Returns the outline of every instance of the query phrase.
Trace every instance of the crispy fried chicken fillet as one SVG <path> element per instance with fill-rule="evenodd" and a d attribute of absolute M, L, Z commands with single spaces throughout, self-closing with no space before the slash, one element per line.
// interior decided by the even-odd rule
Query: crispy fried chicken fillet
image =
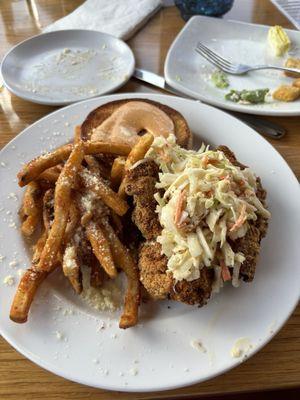
<path fill-rule="evenodd" d="M 266 235 L 268 224 L 268 220 L 259 215 L 258 215 L 256 221 L 249 221 L 249 228 L 245 236 L 234 241 L 231 241 L 230 244 L 234 252 L 242 252 L 246 258 L 240 269 L 240 276 L 244 281 L 249 282 L 253 280 L 255 273 L 258 256 L 259 256 L 261 239 Z M 242 169 L 246 169 L 246 166 L 238 162 L 233 152 L 227 146 L 220 146 L 216 149 L 222 151 L 233 165 L 238 166 Z M 262 186 L 260 178 L 257 178 L 257 190 L 256 194 L 258 198 L 265 207 L 266 192 Z"/>
<path fill-rule="evenodd" d="M 155 214 L 156 202 L 153 196 L 156 191 L 155 184 L 158 178 L 158 167 L 153 160 L 145 160 L 128 172 L 126 178 L 127 183 L 126 188 L 127 194 L 133 196 L 135 209 L 133 215 L 133 220 L 147 241 L 141 245 L 139 252 L 139 262 L 140 278 L 142 283 L 150 296 L 156 299 L 161 299 L 168 298 L 190 304 L 195 304 L 204 305 L 210 297 L 212 289 L 213 275 L 213 269 L 203 268 L 199 279 L 189 282 L 184 280 L 176 283 L 171 274 L 167 273 L 167 257 L 161 253 L 161 246 L 156 240 L 157 236 L 161 233 L 161 227 L 156 212 Z M 246 259 L 241 266 L 240 271 L 240 278 L 248 282 L 253 280 L 260 248 L 261 239 L 266 235 L 268 221 L 259 214 L 257 220 L 249 222 L 249 229 L 244 237 L 230 242 L 233 251 L 243 253 Z M 233 152 L 225 146 L 220 146 L 216 149 L 222 151 L 231 162 L 242 169 L 246 168 L 244 165 L 238 162 Z M 257 196 L 264 206 L 265 204 L 266 193 L 261 184 L 260 178 L 257 178 Z"/>
<path fill-rule="evenodd" d="M 156 202 L 154 198 L 154 194 L 157 190 L 155 187 L 158 177 L 159 168 L 153 160 L 145 160 L 127 172 L 126 179 L 126 193 L 134 198 L 134 210 L 132 216 L 133 220 L 147 241 L 140 246 L 139 255 L 139 260 L 140 280 L 150 296 L 156 299 L 163 299 L 168 298 L 190 304 L 195 304 L 204 305 L 210 297 L 213 278 L 213 271 L 206 268 L 202 269 L 200 278 L 191 282 L 183 281 L 176 283 L 171 274 L 167 274 L 167 259 L 165 255 L 161 254 L 161 246 L 156 240 L 162 229 L 155 211 L 156 207 Z"/>
<path fill-rule="evenodd" d="M 148 240 L 155 240 L 158 235 L 160 234 L 162 229 L 155 211 L 156 207 L 156 200 L 154 199 L 154 195 L 157 190 L 155 189 L 155 185 L 158 179 L 159 166 L 152 160 L 145 160 L 137 165 L 135 168 L 129 170 L 126 175 L 126 193 L 131 196 L 133 196 L 134 202 L 134 210 L 132 214 L 132 219 L 141 232 L 144 238 Z"/>

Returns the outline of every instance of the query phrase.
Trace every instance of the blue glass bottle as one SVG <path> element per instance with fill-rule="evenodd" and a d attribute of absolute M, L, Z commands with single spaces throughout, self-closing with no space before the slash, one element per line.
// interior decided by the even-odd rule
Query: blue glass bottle
<path fill-rule="evenodd" d="M 175 0 L 175 4 L 179 9 L 184 20 L 187 20 L 194 15 L 200 15 L 198 14 L 209 16 L 213 16 L 218 17 L 223 15 L 229 11 L 232 7 L 234 0 Z"/>

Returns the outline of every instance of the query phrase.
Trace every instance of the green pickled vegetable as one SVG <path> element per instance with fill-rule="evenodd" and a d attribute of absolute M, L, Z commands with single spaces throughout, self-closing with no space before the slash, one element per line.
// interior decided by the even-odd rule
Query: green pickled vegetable
<path fill-rule="evenodd" d="M 225 95 L 225 99 L 231 101 L 238 103 L 243 103 L 258 104 L 263 103 L 265 102 L 265 98 L 269 91 L 269 89 L 265 88 L 267 89 L 247 90 L 238 91 L 236 90 L 231 90 Z"/>
<path fill-rule="evenodd" d="M 228 78 L 226 74 L 220 70 L 216 70 L 211 76 L 211 80 L 216 87 L 221 89 L 226 88 L 230 85 L 229 84 Z"/>

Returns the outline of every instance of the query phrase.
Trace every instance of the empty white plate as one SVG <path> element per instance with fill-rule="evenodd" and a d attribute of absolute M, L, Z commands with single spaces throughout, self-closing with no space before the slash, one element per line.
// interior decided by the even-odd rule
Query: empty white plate
<path fill-rule="evenodd" d="M 248 104 L 240 104 L 225 100 L 225 94 L 232 89 L 240 90 L 245 89 L 249 90 L 269 88 L 271 92 L 279 86 L 292 84 L 293 78 L 284 76 L 281 71 L 269 70 L 253 71 L 241 76 L 228 75 L 230 87 L 223 89 L 216 88 L 211 81 L 211 73 L 217 69 L 194 50 L 199 41 L 232 62 L 250 65 L 267 64 L 282 66 L 288 56 L 300 57 L 300 32 L 286 29 L 288 35 L 292 43 L 292 47 L 289 53 L 284 57 L 274 57 L 270 52 L 267 45 L 267 35 L 269 26 L 259 25 L 200 16 L 196 16 L 190 19 L 173 43 L 167 55 L 165 66 L 165 78 L 169 85 L 187 95 L 213 105 L 230 110 L 252 114 L 283 116 L 291 116 L 300 115 L 300 99 L 293 102 L 281 102 L 273 100 L 269 95 L 266 103 L 254 105 Z"/>
<path fill-rule="evenodd" d="M 105 94 L 114 91 L 126 83 L 133 73 L 135 62 L 133 53 L 126 43 L 110 35 L 96 31 L 82 30 L 62 30 L 39 35 L 22 42 L 9 51 L 2 62 L 1 71 L 5 86 L 17 96 L 36 103 L 52 105 L 65 105 L 85 99 Z"/>

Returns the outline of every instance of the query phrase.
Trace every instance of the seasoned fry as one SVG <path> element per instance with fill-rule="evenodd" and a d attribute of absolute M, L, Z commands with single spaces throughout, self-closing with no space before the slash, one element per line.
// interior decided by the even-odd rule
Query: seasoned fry
<path fill-rule="evenodd" d="M 64 275 L 68 278 L 76 293 L 79 294 L 81 293 L 83 288 L 82 283 L 82 275 L 78 259 L 77 250 L 77 246 L 73 243 L 69 243 L 66 248 L 63 257 L 63 265 L 62 263 Z"/>
<path fill-rule="evenodd" d="M 40 285 L 50 272 L 41 271 L 37 269 L 37 265 L 39 261 L 41 253 L 46 241 L 47 237 L 47 233 L 45 230 L 35 245 L 35 249 L 32 261 L 32 265 L 25 273 L 21 279 L 16 292 L 11 306 L 10 313 L 10 319 L 18 323 L 23 323 L 27 321 L 28 317 L 29 310 L 37 290 Z M 53 269 L 56 268 L 57 264 L 53 264 Z"/>
<path fill-rule="evenodd" d="M 82 140 L 81 133 L 81 126 L 77 126 L 75 127 L 74 138 L 74 142 L 75 144 L 81 141 Z"/>
<path fill-rule="evenodd" d="M 37 241 L 34 247 L 34 251 L 32 259 L 32 264 L 36 265 L 37 264 L 38 264 L 40 257 L 42 251 L 46 242 L 48 233 L 46 229 L 45 229 L 38 240 Z"/>
<path fill-rule="evenodd" d="M 74 235 L 80 219 L 80 214 L 78 209 L 75 203 L 75 201 L 72 201 L 70 205 L 69 214 L 69 219 L 66 228 L 64 238 L 64 242 L 65 244 L 69 243 Z"/>
<path fill-rule="evenodd" d="M 125 214 L 129 207 L 126 201 L 120 198 L 117 193 L 114 192 L 109 186 L 105 184 L 102 178 L 93 174 L 86 169 L 82 169 L 80 176 L 83 185 L 86 189 L 90 190 L 104 202 L 105 204 L 119 215 L 121 216 Z"/>
<path fill-rule="evenodd" d="M 110 277 L 113 278 L 117 276 L 117 270 L 115 266 L 111 251 L 110 244 L 106 237 L 106 236 L 102 229 L 98 224 L 91 220 L 86 227 L 86 233 L 87 237 L 91 244 L 93 251 L 99 262 Z"/>
<path fill-rule="evenodd" d="M 40 174 L 37 178 L 38 181 L 46 181 L 52 183 L 56 183 L 57 180 L 60 174 L 62 169 L 62 165 L 60 164 L 57 165 L 46 170 Z"/>
<path fill-rule="evenodd" d="M 21 226 L 21 230 L 24 235 L 28 237 L 33 235 L 37 227 L 40 220 L 41 214 L 41 188 L 37 182 L 31 182 L 28 186 L 25 192 L 23 200 L 23 204 L 20 211 L 20 216 L 23 221 Z"/>
<path fill-rule="evenodd" d="M 112 166 L 110 179 L 111 181 L 111 186 L 113 189 L 117 189 L 119 186 L 122 180 L 124 175 L 125 165 L 125 157 L 121 157 L 121 156 L 115 159 Z"/>
<path fill-rule="evenodd" d="M 69 212 L 68 222 L 66 228 L 63 241 L 65 245 L 65 250 L 64 252 L 62 265 L 64 274 L 69 280 L 76 293 L 80 294 L 83 288 L 82 283 L 82 275 L 79 261 L 78 252 L 78 246 L 73 238 L 79 223 L 80 217 L 79 211 L 74 201 L 72 201 L 70 205 Z"/>
<path fill-rule="evenodd" d="M 46 191 L 43 198 L 43 221 L 46 232 L 48 232 L 53 221 L 54 217 L 54 189 L 52 188 Z"/>
<path fill-rule="evenodd" d="M 107 221 L 104 221 L 102 226 L 106 236 L 111 244 L 111 250 L 115 261 L 118 267 L 124 271 L 127 277 L 128 284 L 124 302 L 124 310 L 119 323 L 119 327 L 125 329 L 137 324 L 138 318 L 138 309 L 140 301 L 140 289 L 138 272 L 138 268 L 129 251 L 120 241 L 112 228 Z"/>
<path fill-rule="evenodd" d="M 19 323 L 23 323 L 27 321 L 28 317 L 29 310 L 36 292 L 41 283 L 42 283 L 49 273 L 50 271 L 47 272 L 36 269 L 34 265 L 31 268 L 27 270 L 21 279 L 13 300 L 13 302 L 10 311 L 10 319 L 15 322 Z M 53 263 L 53 269 L 55 266 Z"/>
<path fill-rule="evenodd" d="M 144 158 L 145 155 L 149 149 L 154 139 L 154 137 L 151 133 L 147 133 L 139 139 L 139 140 L 136 144 L 132 149 L 127 158 L 125 164 L 125 171 L 129 170 L 135 163 Z M 118 193 L 121 198 L 125 198 L 126 197 L 125 188 L 125 183 L 124 179 L 123 179 L 119 188 Z"/>
<path fill-rule="evenodd" d="M 54 207 L 54 220 L 51 226 L 47 240 L 38 265 L 40 270 L 50 271 L 60 248 L 68 221 L 68 210 L 70 203 L 71 193 L 72 187 L 73 187 L 84 156 L 83 145 L 81 141 L 80 143 L 76 144 L 58 179 L 55 190 Z"/>
<path fill-rule="evenodd" d="M 33 180 L 37 178 L 41 173 L 47 169 L 52 167 L 68 159 L 73 149 L 73 144 L 67 144 L 60 147 L 52 152 L 46 154 L 38 157 L 34 159 L 24 166 L 18 174 L 19 186 L 23 187 Z M 84 142 L 84 151 L 86 155 L 104 153 L 120 155 L 128 155 L 131 149 L 129 145 L 113 143 L 97 142 Z"/>
<path fill-rule="evenodd" d="M 113 211 L 111 211 L 111 221 L 113 225 L 115 231 L 117 235 L 120 235 L 122 233 L 123 229 L 123 224 L 121 218 Z"/>
<path fill-rule="evenodd" d="M 143 135 L 132 149 L 129 154 L 126 160 L 125 166 L 125 170 L 127 170 L 138 161 L 144 158 L 145 155 L 149 149 L 152 143 L 153 143 L 154 137 L 151 133 L 146 133 L 148 134 Z"/>
<path fill-rule="evenodd" d="M 102 286 L 105 280 L 110 277 L 106 274 L 106 273 L 103 268 L 99 263 L 97 258 L 94 256 L 91 261 L 90 266 L 91 269 L 90 274 L 90 284 L 91 286 L 96 288 Z"/>
<path fill-rule="evenodd" d="M 89 156 L 85 156 L 85 160 L 89 168 L 89 170 L 98 176 L 99 176 L 105 179 L 109 179 L 110 175 L 110 170 L 104 164 L 102 161 L 97 160 L 95 156 L 91 156 L 87 155 Z"/>

